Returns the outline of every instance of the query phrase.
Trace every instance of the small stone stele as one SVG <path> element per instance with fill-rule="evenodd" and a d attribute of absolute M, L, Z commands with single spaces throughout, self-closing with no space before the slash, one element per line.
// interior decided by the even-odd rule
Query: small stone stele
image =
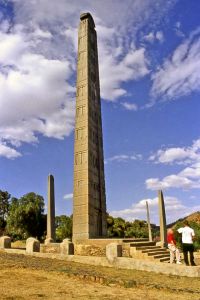
<path fill-rule="evenodd" d="M 6 248 L 11 248 L 11 238 L 8 236 L 4 236 L 0 237 L 0 247 L 1 249 Z"/>
<path fill-rule="evenodd" d="M 64 239 L 62 243 L 60 245 L 60 250 L 61 254 L 66 255 L 74 255 L 74 244 L 68 239 Z"/>
<path fill-rule="evenodd" d="M 40 252 L 40 242 L 36 239 L 31 237 L 27 239 L 26 242 L 26 253 L 31 254 L 34 252 Z"/>
<path fill-rule="evenodd" d="M 45 245 L 47 245 L 51 243 L 54 243 L 54 240 L 51 238 L 46 238 L 44 242 Z"/>
<path fill-rule="evenodd" d="M 123 256 L 122 255 L 122 245 L 120 245 L 116 243 L 111 243 L 106 246 L 106 256 L 109 262 L 113 262 L 115 259 L 115 258 Z"/>

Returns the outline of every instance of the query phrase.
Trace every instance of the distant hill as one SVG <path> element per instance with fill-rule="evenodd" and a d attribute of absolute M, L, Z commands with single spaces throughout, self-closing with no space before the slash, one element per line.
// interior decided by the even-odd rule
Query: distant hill
<path fill-rule="evenodd" d="M 182 222 L 186 220 L 189 222 L 195 222 L 200 225 L 200 211 L 198 211 L 196 212 L 191 214 L 183 218 L 181 218 L 176 221 L 172 223 L 167 225 L 167 227 L 172 227 L 178 222 Z"/>

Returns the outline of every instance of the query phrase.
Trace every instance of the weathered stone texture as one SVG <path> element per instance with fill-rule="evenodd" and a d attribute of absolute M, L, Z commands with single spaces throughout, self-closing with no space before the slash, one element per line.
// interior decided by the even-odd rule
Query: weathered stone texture
<path fill-rule="evenodd" d="M 56 254 L 60 253 L 60 243 L 48 243 L 46 244 L 41 244 L 40 247 L 40 252 L 43 253 L 53 253 L 51 254 L 56 253 Z"/>
<path fill-rule="evenodd" d="M 4 236 L 0 237 L 0 248 L 11 248 L 11 238 L 7 236 Z"/>
<path fill-rule="evenodd" d="M 74 248 L 74 254 L 77 255 L 88 256 L 92 256 L 105 257 L 106 253 L 106 246 L 104 245 L 88 245 L 77 244 Z"/>
<path fill-rule="evenodd" d="M 116 243 L 111 243 L 106 246 L 106 256 L 108 260 L 108 261 L 112 262 L 116 259 L 115 258 L 123 256 L 122 255 L 122 245 L 120 245 Z"/>
<path fill-rule="evenodd" d="M 45 244 L 46 245 L 47 245 L 54 242 L 55 241 L 51 238 L 46 238 L 44 242 Z"/>
<path fill-rule="evenodd" d="M 60 253 L 64 255 L 73 255 L 74 253 L 74 244 L 68 239 L 64 239 L 62 243 L 60 245 Z"/>
<path fill-rule="evenodd" d="M 149 208 L 148 203 L 146 200 L 146 205 L 147 215 L 147 219 L 148 229 L 149 241 L 152 241 L 152 234 L 150 220 Z"/>
<path fill-rule="evenodd" d="M 164 247 L 168 246 L 167 245 L 167 235 L 166 218 L 165 207 L 163 193 L 160 189 L 158 192 L 159 214 L 160 220 L 160 243 L 157 243 L 160 245 Z"/>
<path fill-rule="evenodd" d="M 55 241 L 55 201 L 54 184 L 54 179 L 53 175 L 49 175 L 48 178 L 48 203 L 47 220 L 47 237 L 45 242 L 47 243 Z"/>
<path fill-rule="evenodd" d="M 89 13 L 81 14 L 81 18 L 78 34 L 78 51 L 77 74 L 76 114 L 75 135 L 74 158 L 74 185 L 73 208 L 73 241 L 82 240 L 96 237 L 105 236 L 107 232 L 106 223 L 106 205 L 105 190 L 104 169 L 103 146 L 102 135 L 101 110 L 98 63 L 97 40 L 95 26 L 93 18 Z"/>
<path fill-rule="evenodd" d="M 26 242 L 26 253 L 31 254 L 34 252 L 40 252 L 40 242 L 36 239 L 31 237 L 27 239 Z"/>

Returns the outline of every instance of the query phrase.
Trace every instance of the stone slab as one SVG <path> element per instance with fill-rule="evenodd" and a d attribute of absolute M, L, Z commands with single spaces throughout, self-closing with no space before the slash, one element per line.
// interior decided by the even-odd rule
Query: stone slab
<path fill-rule="evenodd" d="M 48 244 L 44 243 L 46 244 L 41 244 L 40 247 L 40 252 L 45 253 L 60 253 L 60 243 L 46 243 Z"/>
<path fill-rule="evenodd" d="M 8 236 L 3 236 L 1 237 L 0 238 L 0 249 L 5 248 L 11 248 L 11 238 Z"/>
<path fill-rule="evenodd" d="M 26 252 L 30 254 L 32 254 L 34 252 L 40 252 L 40 242 L 36 239 L 31 237 L 27 239 L 26 242 Z"/>
<path fill-rule="evenodd" d="M 60 245 L 60 253 L 64 255 L 74 255 L 74 244 L 68 239 L 64 239 L 62 243 Z"/>
<path fill-rule="evenodd" d="M 120 245 L 116 243 L 111 243 L 106 246 L 106 258 L 107 258 L 109 262 L 113 262 L 117 257 L 121 257 L 122 255 L 122 245 Z"/>

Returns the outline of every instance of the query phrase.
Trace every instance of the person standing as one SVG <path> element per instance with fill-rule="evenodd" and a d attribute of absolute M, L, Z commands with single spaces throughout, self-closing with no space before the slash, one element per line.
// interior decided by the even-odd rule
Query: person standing
<path fill-rule="evenodd" d="M 187 220 L 183 222 L 184 226 L 184 227 L 179 228 L 177 231 L 182 234 L 182 238 L 183 252 L 185 264 L 188 266 L 189 264 L 188 255 L 188 251 L 190 255 L 190 262 L 191 266 L 195 266 L 194 257 L 194 253 L 193 255 L 194 249 L 193 240 L 195 236 L 194 230 L 193 229 L 189 227 L 189 224 Z"/>
<path fill-rule="evenodd" d="M 168 248 L 170 251 L 170 263 L 172 264 L 174 261 L 176 257 L 176 262 L 177 264 L 181 264 L 180 259 L 180 254 L 179 250 L 176 246 L 176 242 L 174 237 L 174 233 L 172 228 L 169 228 L 167 232 L 167 236 Z"/>

